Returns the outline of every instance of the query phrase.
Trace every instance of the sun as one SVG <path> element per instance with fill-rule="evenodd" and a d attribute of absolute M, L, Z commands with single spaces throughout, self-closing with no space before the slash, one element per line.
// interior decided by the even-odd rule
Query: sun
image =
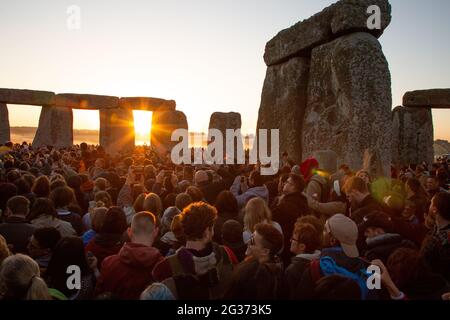
<path fill-rule="evenodd" d="M 133 111 L 134 117 L 134 125 L 135 135 L 140 137 L 141 138 L 147 137 L 150 135 L 151 127 L 151 112 L 141 111 L 135 110 Z"/>

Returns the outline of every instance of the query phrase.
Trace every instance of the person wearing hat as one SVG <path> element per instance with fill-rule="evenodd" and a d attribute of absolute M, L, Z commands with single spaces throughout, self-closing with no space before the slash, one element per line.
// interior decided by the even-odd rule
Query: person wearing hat
<path fill-rule="evenodd" d="M 401 247 L 405 247 L 415 249 L 416 247 L 412 241 L 404 239 L 402 236 L 396 233 L 392 233 L 393 227 L 392 220 L 389 215 L 382 212 L 374 212 L 364 217 L 364 221 L 359 226 L 359 233 L 364 236 L 367 245 L 364 257 L 370 261 L 378 259 L 385 263 L 386 263 L 390 255 L 397 249 Z"/>
<path fill-rule="evenodd" d="M 334 275 L 339 275 L 347 277 L 355 281 L 359 284 L 361 291 L 361 299 L 377 299 L 378 297 L 376 290 L 368 290 L 367 283 L 368 274 L 367 269 L 371 264 L 361 258 L 356 244 L 358 239 L 358 227 L 354 221 L 342 214 L 336 214 L 326 221 L 324 229 L 324 246 L 319 259 L 311 261 L 310 266 L 304 271 L 300 282 L 292 296 L 295 299 L 312 299 L 317 282 L 324 277 Z"/>

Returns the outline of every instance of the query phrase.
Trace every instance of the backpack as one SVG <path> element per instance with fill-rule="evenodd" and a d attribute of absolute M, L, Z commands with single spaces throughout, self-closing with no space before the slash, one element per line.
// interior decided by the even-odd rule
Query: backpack
<path fill-rule="evenodd" d="M 325 203 L 329 202 L 330 195 L 331 191 L 331 181 L 330 183 L 329 179 L 325 178 L 326 182 L 325 184 L 321 183 L 321 182 L 312 178 L 311 178 L 308 184 L 312 182 L 313 181 L 320 185 L 321 191 L 321 196 L 319 200 L 320 203 Z"/>
<path fill-rule="evenodd" d="M 334 260 L 331 257 L 327 256 L 316 260 L 312 260 L 310 264 L 310 273 L 313 283 L 317 283 L 322 277 L 331 275 L 336 274 L 349 278 L 357 282 L 360 288 L 361 292 L 361 300 L 368 300 L 369 291 L 367 285 L 367 280 L 370 275 L 366 270 L 362 269 L 355 273 L 352 272 L 341 266 L 338 266 Z"/>
<path fill-rule="evenodd" d="M 172 277 L 174 281 L 178 295 L 177 299 L 184 300 L 214 300 L 221 299 L 224 294 L 231 279 L 231 275 L 233 268 L 233 263 L 227 248 L 213 243 L 213 251 L 216 255 L 217 263 L 215 267 L 211 269 L 205 274 L 199 275 L 186 271 L 177 254 L 167 257 L 170 266 L 172 271 Z"/>

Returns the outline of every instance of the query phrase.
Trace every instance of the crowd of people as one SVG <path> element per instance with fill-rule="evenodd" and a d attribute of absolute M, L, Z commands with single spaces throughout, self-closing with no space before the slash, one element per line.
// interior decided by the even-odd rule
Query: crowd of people
<path fill-rule="evenodd" d="M 0 300 L 95 300 L 119 299 L 136 300 L 274 300 L 278 299 L 355 300 L 408 300 L 423 299 L 450 300 L 450 224 L 449 161 L 442 159 L 432 164 L 413 164 L 402 167 L 392 165 L 391 177 L 373 177 L 365 169 L 354 172 L 342 163 L 336 172 L 326 172 L 314 157 L 297 164 L 283 154 L 282 167 L 275 176 L 262 176 L 258 165 L 173 165 L 168 155 L 162 156 L 147 146 L 136 147 L 132 153 L 109 155 L 100 147 L 83 144 L 63 149 L 49 147 L 33 148 L 26 143 L 15 144 L 9 143 L 0 146 Z M 372 265 L 378 268 L 380 286 L 375 288 L 368 285 L 373 274 L 369 270 Z"/>

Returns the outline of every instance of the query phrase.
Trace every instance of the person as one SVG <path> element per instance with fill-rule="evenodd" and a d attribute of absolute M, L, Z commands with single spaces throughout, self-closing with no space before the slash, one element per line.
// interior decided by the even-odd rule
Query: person
<path fill-rule="evenodd" d="M 168 287 L 162 283 L 158 283 L 154 282 L 154 283 L 150 284 L 142 293 L 140 296 L 140 300 L 154 300 L 158 301 L 169 300 L 175 300 L 175 298 Z"/>
<path fill-rule="evenodd" d="M 92 214 L 90 219 L 91 221 L 92 228 L 87 230 L 82 236 L 83 244 L 86 246 L 100 231 L 103 224 L 105 220 L 108 209 L 109 208 L 103 207 L 97 207 L 92 209 Z"/>
<path fill-rule="evenodd" d="M 450 282 L 450 193 L 444 192 L 440 192 L 434 196 L 431 202 L 429 210 L 429 215 L 435 217 L 435 227 L 430 238 L 424 242 L 421 253 L 425 260 L 430 266 L 432 271 L 439 274 L 442 274 L 446 280 Z"/>
<path fill-rule="evenodd" d="M 418 179 L 410 178 L 405 182 L 406 199 L 414 203 L 416 210 L 415 214 L 420 224 L 424 223 L 424 216 L 427 211 L 429 205 L 427 196 L 426 192 Z"/>
<path fill-rule="evenodd" d="M 0 266 L 5 259 L 11 255 L 8 245 L 4 237 L 0 235 Z"/>
<path fill-rule="evenodd" d="M 450 289 L 448 284 L 442 275 L 434 273 L 420 255 L 418 250 L 407 248 L 399 248 L 391 254 L 385 266 L 381 260 L 376 260 L 372 261 L 372 265 L 376 265 L 380 267 L 381 271 L 381 283 L 386 286 L 390 294 L 392 299 L 425 300 L 440 300 L 442 295 Z"/>
<path fill-rule="evenodd" d="M 47 198 L 37 198 L 35 201 L 27 218 L 30 222 L 33 225 L 37 228 L 52 227 L 58 230 L 62 237 L 69 236 L 76 236 L 76 231 L 72 226 L 70 222 L 64 221 L 58 218 L 57 213 L 53 204 L 51 200 Z"/>
<path fill-rule="evenodd" d="M 92 220 L 91 213 L 95 207 L 104 207 L 108 208 L 112 206 L 112 201 L 111 197 L 109 193 L 105 191 L 100 191 L 96 193 L 95 193 L 94 197 L 93 202 L 90 203 L 89 212 L 83 215 L 82 219 L 84 230 L 88 230 L 92 229 Z"/>
<path fill-rule="evenodd" d="M 247 245 L 243 242 L 243 227 L 241 223 L 235 220 L 227 220 L 223 225 L 221 229 L 221 240 L 219 243 L 224 245 L 231 249 L 239 262 L 243 261 L 245 258 L 245 253 L 247 249 Z"/>
<path fill-rule="evenodd" d="M 369 191 L 370 189 L 371 178 L 369 172 L 367 170 L 361 169 L 363 170 L 359 170 L 356 174 L 356 177 L 361 178 L 367 184 Z"/>
<path fill-rule="evenodd" d="M 429 199 L 431 200 L 434 196 L 436 194 L 440 192 L 445 192 L 445 190 L 440 187 L 440 184 L 439 180 L 437 176 L 428 176 L 426 180 L 426 191 Z"/>
<path fill-rule="evenodd" d="M 347 277 L 335 274 L 321 278 L 317 283 L 315 289 L 314 287 L 313 299 L 317 301 L 324 301 L 337 300 L 342 301 L 347 300 L 352 301 L 361 300 L 361 291 L 359 286 L 357 282 Z"/>
<path fill-rule="evenodd" d="M 26 253 L 29 240 L 37 227 L 29 223 L 26 217 L 29 212 L 30 201 L 23 196 L 14 196 L 7 201 L 6 208 L 6 218 L 4 223 L 0 224 L 0 233 L 11 247 L 11 251 L 14 253 Z"/>
<path fill-rule="evenodd" d="M 35 230 L 31 238 L 27 248 L 29 256 L 33 258 L 38 264 L 42 275 L 44 275 L 47 268 L 52 255 L 53 250 L 56 245 L 61 238 L 60 232 L 56 229 L 52 227 L 47 227 L 41 228 Z"/>
<path fill-rule="evenodd" d="M 263 176 L 257 171 L 255 170 L 251 172 L 247 184 L 247 180 L 245 176 L 237 176 L 234 181 L 230 189 L 230 190 L 236 198 L 239 208 L 244 207 L 250 199 L 257 197 L 262 198 L 268 205 L 269 201 L 269 192 L 267 188 L 264 184 Z"/>
<path fill-rule="evenodd" d="M 270 224 L 277 228 L 279 232 L 283 234 L 282 228 L 278 222 L 273 221 L 271 211 L 268 207 L 266 203 L 263 199 L 257 197 L 252 199 L 248 201 L 245 207 L 245 212 L 243 220 L 244 224 L 243 241 L 247 244 L 250 240 L 255 230 L 255 226 L 260 223 Z"/>
<path fill-rule="evenodd" d="M 222 236 L 222 228 L 224 223 L 229 220 L 239 220 L 239 209 L 237 201 L 235 197 L 231 192 L 227 190 L 223 190 L 218 196 L 215 205 L 214 205 L 217 210 L 218 214 L 217 220 L 216 220 L 214 228 L 214 236 L 213 240 L 217 243 L 222 244 L 221 234 Z"/>
<path fill-rule="evenodd" d="M 359 233 L 365 237 L 366 241 L 366 249 L 364 256 L 368 261 L 376 260 L 380 260 L 384 263 L 386 263 L 390 255 L 397 249 L 401 247 L 416 248 L 414 243 L 405 239 L 399 234 L 391 232 L 394 226 L 390 217 L 386 214 L 382 212 L 373 212 L 364 217 L 364 223 L 359 225 Z"/>
<path fill-rule="evenodd" d="M 305 187 L 305 182 L 302 177 L 302 176 L 291 173 L 284 186 L 283 191 L 284 195 L 277 205 L 272 208 L 273 219 L 280 224 L 283 234 L 288 235 L 292 235 L 296 220 L 302 216 L 308 215 L 312 212 L 308 206 L 306 197 L 302 193 Z M 285 236 L 284 242 L 285 240 L 282 258 L 285 264 L 288 265 L 291 257 L 290 249 L 290 243 L 289 236 Z"/>
<path fill-rule="evenodd" d="M 126 242 L 120 250 L 118 254 L 107 257 L 102 263 L 100 271 L 101 274 L 97 282 L 96 293 L 110 292 L 113 298 L 117 299 L 130 300 L 138 299 L 143 290 L 151 283 L 153 282 L 152 271 L 155 265 L 160 262 L 163 258 L 158 250 L 153 245 L 159 231 L 156 225 L 156 218 L 151 212 L 140 212 L 134 215 L 131 226 L 128 230 L 130 242 Z"/>
<path fill-rule="evenodd" d="M 50 197 L 56 209 L 58 218 L 65 221 L 69 222 L 77 233 L 77 235 L 82 235 L 83 229 L 82 219 L 79 214 L 70 211 L 68 207 L 75 201 L 74 191 L 69 187 L 65 187 L 59 187 L 55 189 L 51 192 Z"/>
<path fill-rule="evenodd" d="M 44 280 L 41 278 L 38 264 L 33 259 L 26 255 L 22 254 L 17 254 L 8 257 L 4 260 L 0 269 L 0 300 L 51 300 L 48 287 Z"/>
<path fill-rule="evenodd" d="M 360 258 L 358 249 L 356 244 L 358 237 L 358 227 L 354 221 L 342 214 L 337 214 L 327 220 L 325 224 L 323 241 L 324 247 L 321 252 L 320 259 L 311 261 L 310 266 L 303 273 L 299 284 L 292 295 L 296 299 L 311 299 L 314 295 L 314 290 L 318 282 L 322 277 L 337 274 L 350 278 L 356 281 L 360 287 L 362 300 L 377 298 L 377 293 L 372 290 L 369 291 L 366 285 L 368 276 L 366 271 L 369 266 L 368 262 Z"/>
<path fill-rule="evenodd" d="M 166 258 L 156 265 L 153 271 L 153 279 L 159 282 L 164 282 L 170 289 L 176 299 L 219 299 L 223 297 L 230 283 L 232 271 L 237 260 L 233 253 L 229 248 L 215 244 L 212 241 L 214 230 L 214 223 L 217 216 L 217 210 L 209 204 L 201 202 L 191 204 L 181 212 L 181 221 L 184 234 L 186 238 L 186 245 L 177 250 L 175 254 Z"/>
<path fill-rule="evenodd" d="M 31 190 L 35 195 L 35 196 L 39 198 L 43 197 L 44 198 L 48 198 L 50 194 L 50 181 L 48 177 L 44 175 L 43 176 L 37 177 L 33 185 Z"/>
<path fill-rule="evenodd" d="M 248 245 L 246 253 L 247 259 L 236 267 L 234 271 L 230 288 L 224 299 L 237 300 L 274 300 L 281 297 L 283 270 L 281 261 L 278 257 L 278 253 L 281 251 L 284 242 L 282 234 L 273 226 L 268 224 L 263 223 L 255 226 L 255 231 Z"/>
<path fill-rule="evenodd" d="M 305 187 L 305 193 L 316 200 L 322 203 L 328 202 L 329 194 L 330 193 L 329 182 L 325 177 L 317 173 L 319 166 L 319 162 L 314 158 L 310 158 L 301 163 L 300 170 L 304 178 L 306 184 Z"/>
<path fill-rule="evenodd" d="M 368 187 L 366 183 L 363 179 L 356 177 L 352 177 L 346 180 L 344 185 L 343 190 L 347 196 L 351 205 L 351 218 L 358 224 L 362 223 L 364 217 L 369 213 L 375 211 L 382 211 L 382 207 L 371 195 L 369 191 Z"/>
<path fill-rule="evenodd" d="M 216 202 L 217 198 L 221 191 L 225 190 L 225 185 L 221 179 L 217 181 L 213 181 L 212 176 L 211 178 L 205 170 L 198 170 L 195 174 L 194 179 L 194 183 L 202 192 L 206 201 L 211 204 L 213 204 Z"/>
<path fill-rule="evenodd" d="M 118 253 L 122 246 L 124 238 L 124 233 L 128 228 L 124 211 L 118 207 L 110 207 L 108 210 L 98 233 L 89 242 L 85 247 L 86 253 L 91 252 L 97 259 L 100 266 L 104 259 L 107 257 Z"/>
<path fill-rule="evenodd" d="M 286 269 L 284 275 L 285 288 L 286 292 L 286 297 L 293 298 L 292 294 L 295 292 L 295 289 L 299 284 L 302 275 L 305 269 L 308 268 L 311 261 L 320 258 L 321 240 L 321 235 L 319 230 L 311 224 L 297 221 L 295 225 L 291 240 L 290 251 L 296 256 L 292 258 L 291 264 Z"/>
<path fill-rule="evenodd" d="M 97 267 L 97 259 L 94 257 L 89 257 L 85 254 L 82 240 L 78 237 L 66 237 L 61 239 L 56 245 L 54 249 L 45 274 L 45 278 L 46 282 L 49 287 L 58 291 L 71 300 L 84 300 L 91 299 L 93 296 L 96 278 L 95 273 L 98 272 Z M 80 281 L 81 286 L 79 289 L 75 288 L 71 288 L 67 285 L 68 277 L 69 277 L 68 272 L 70 266 L 78 266 L 81 278 Z"/>

